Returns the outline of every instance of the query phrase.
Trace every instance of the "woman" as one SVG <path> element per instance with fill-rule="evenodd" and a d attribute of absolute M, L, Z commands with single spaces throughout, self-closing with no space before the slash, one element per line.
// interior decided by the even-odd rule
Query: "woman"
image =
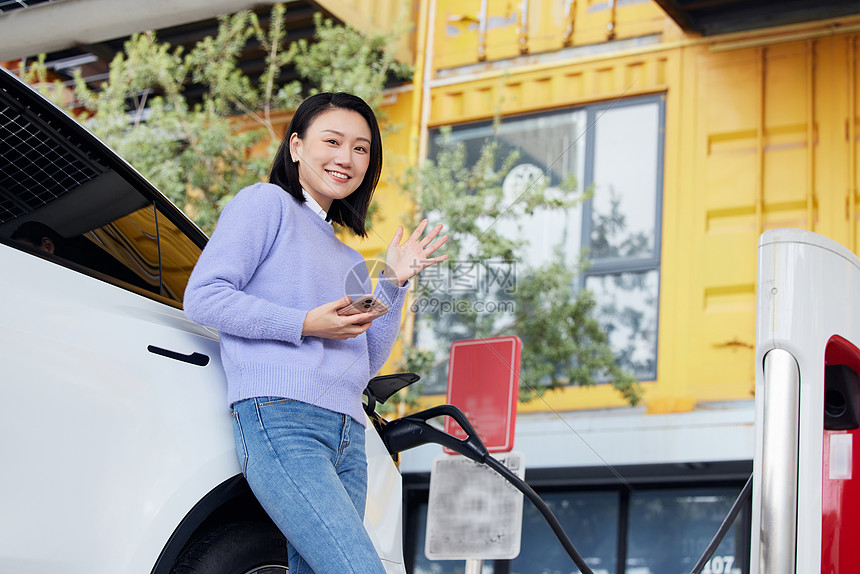
<path fill-rule="evenodd" d="M 222 362 L 227 376 L 229 402 L 232 407 L 237 451 L 242 469 L 256 497 L 287 539 L 290 574 L 367 574 L 385 572 L 363 525 L 367 477 L 361 392 L 387 359 L 397 333 L 408 280 L 421 270 L 448 257 L 431 257 L 448 238 L 437 238 L 442 226 L 436 226 L 422 240 L 426 219 L 401 246 L 403 228 L 399 227 L 387 249 L 385 271 L 380 274 L 374 293 L 391 311 L 375 320 L 370 312 L 343 317 L 336 312 L 351 302 L 345 287 L 360 269 L 365 294 L 372 287 L 361 255 L 338 240 L 330 222 L 336 222 L 365 237 L 365 216 L 382 167 L 381 137 L 373 112 L 362 99 L 348 94 L 323 93 L 306 99 L 295 114 L 271 169 L 270 182 L 245 188 L 225 207 L 216 229 L 198 261 L 186 289 L 184 307 L 190 319 L 220 330 Z"/>

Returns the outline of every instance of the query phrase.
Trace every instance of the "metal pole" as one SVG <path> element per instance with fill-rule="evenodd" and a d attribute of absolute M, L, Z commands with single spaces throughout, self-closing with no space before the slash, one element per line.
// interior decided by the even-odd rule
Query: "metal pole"
<path fill-rule="evenodd" d="M 763 462 L 761 476 L 761 531 L 753 534 L 760 537 L 759 574 L 794 574 L 796 565 L 798 481 L 799 422 L 800 412 L 800 374 L 796 360 L 787 350 L 773 349 L 764 357 L 764 389 L 763 440 Z"/>
<path fill-rule="evenodd" d="M 480 9 L 479 20 L 479 34 L 478 57 L 478 61 L 485 61 L 487 58 L 486 49 L 488 25 L 488 0 L 482 0 Z"/>
<path fill-rule="evenodd" d="M 464 574 L 481 574 L 483 564 L 483 560 L 479 559 L 467 559 L 466 561 Z"/>

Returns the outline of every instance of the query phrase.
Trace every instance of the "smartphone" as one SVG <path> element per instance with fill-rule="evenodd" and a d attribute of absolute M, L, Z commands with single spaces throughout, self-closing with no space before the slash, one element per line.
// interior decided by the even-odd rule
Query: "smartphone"
<path fill-rule="evenodd" d="M 371 294 L 367 294 L 359 297 L 354 297 L 350 304 L 337 310 L 337 314 L 343 316 L 349 316 L 364 313 L 373 313 L 372 320 L 389 312 L 388 306 L 378 298 Z"/>

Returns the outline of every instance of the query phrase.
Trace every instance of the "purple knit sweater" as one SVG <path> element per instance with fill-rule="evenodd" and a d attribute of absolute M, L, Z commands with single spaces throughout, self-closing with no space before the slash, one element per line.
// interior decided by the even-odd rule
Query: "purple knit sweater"
<path fill-rule="evenodd" d="M 388 304 L 390 312 L 377 320 L 363 335 L 344 341 L 314 337 L 301 337 L 302 325 L 309 310 L 347 295 L 356 295 L 354 285 L 359 283 L 366 294 L 372 288 L 362 256 L 337 238 L 331 225 L 275 184 L 257 184 L 242 190 L 223 210 L 215 230 L 194 269 L 185 292 L 184 309 L 189 319 L 220 331 L 222 363 L 227 376 L 229 405 L 250 397 L 273 396 L 293 399 L 345 414 L 365 426 L 361 395 L 369 380 L 384 364 L 395 340 L 407 289 L 380 277 L 374 294 Z"/>

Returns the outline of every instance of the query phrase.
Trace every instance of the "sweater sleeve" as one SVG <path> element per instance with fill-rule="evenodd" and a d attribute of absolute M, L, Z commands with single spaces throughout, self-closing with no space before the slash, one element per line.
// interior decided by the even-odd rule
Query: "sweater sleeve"
<path fill-rule="evenodd" d="M 408 289 L 408 282 L 400 288 L 380 274 L 374 294 L 389 306 L 389 312 L 374 321 L 371 327 L 366 332 L 367 338 L 370 373 L 371 377 L 375 376 L 389 357 L 400 327 L 401 313 Z"/>
<path fill-rule="evenodd" d="M 283 192 L 270 185 L 259 184 L 242 190 L 224 209 L 209 242 L 203 251 L 190 277 L 184 296 L 184 311 L 191 320 L 229 334 L 245 338 L 277 340 L 299 345 L 306 311 L 285 307 L 246 293 L 243 290 L 274 244 L 280 226 L 289 223 L 283 220 L 283 209 L 277 194 Z"/>

